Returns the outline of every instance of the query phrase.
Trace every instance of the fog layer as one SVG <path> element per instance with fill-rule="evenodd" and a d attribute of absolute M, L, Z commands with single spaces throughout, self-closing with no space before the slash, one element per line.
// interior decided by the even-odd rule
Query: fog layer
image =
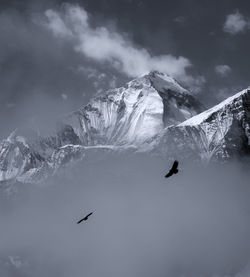
<path fill-rule="evenodd" d="M 84 162 L 62 172 L 57 176 L 38 186 L 19 187 L 17 195 L 1 202 L 0 220 L 1 224 L 0 239 L 0 276 L 54 276 L 78 277 L 82 276 L 95 277 L 99 276 L 140 277 L 152 276 L 156 277 L 167 276 L 171 277 L 188 276 L 234 276 L 245 269 L 250 257 L 250 200 L 249 176 L 238 166 L 232 165 L 204 168 L 180 164 L 180 173 L 170 178 L 164 179 L 165 172 L 171 165 L 163 160 L 146 156 L 120 156 L 118 157 L 106 157 L 96 162 L 88 163 Z M 87 221 L 77 225 L 77 221 L 89 212 L 94 212 Z M 15 263 L 13 256 L 20 261 Z"/>

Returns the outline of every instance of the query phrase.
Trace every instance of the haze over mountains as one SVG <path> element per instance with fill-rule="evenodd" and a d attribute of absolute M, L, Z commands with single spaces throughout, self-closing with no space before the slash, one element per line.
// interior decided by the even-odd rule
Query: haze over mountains
<path fill-rule="evenodd" d="M 60 167 L 83 158 L 87 159 L 89 154 L 104 151 L 115 153 L 119 151 L 126 151 L 143 152 L 160 155 L 166 159 L 171 159 L 175 158 L 183 160 L 204 161 L 224 161 L 239 158 L 248 159 L 250 152 L 250 89 L 245 89 L 208 110 L 187 90 L 173 78 L 163 73 L 153 71 L 146 75 L 131 81 L 123 87 L 109 90 L 105 94 L 97 95 L 85 106 L 74 112 L 63 117 L 57 125 L 54 132 L 49 136 L 42 136 L 36 131 L 28 135 L 19 130 L 14 131 L 7 139 L 2 141 L 0 147 L 0 181 L 17 181 L 26 183 L 39 182 L 48 176 L 56 172 Z"/>

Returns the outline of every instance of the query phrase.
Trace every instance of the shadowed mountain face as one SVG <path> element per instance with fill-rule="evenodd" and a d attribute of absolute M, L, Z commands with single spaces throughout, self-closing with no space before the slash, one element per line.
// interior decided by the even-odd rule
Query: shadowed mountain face
<path fill-rule="evenodd" d="M 155 71 L 131 81 L 123 87 L 110 90 L 104 94 L 95 96 L 89 104 L 62 118 L 51 135 L 44 137 L 35 132 L 31 135 L 22 135 L 20 130 L 14 132 L 0 144 L 0 181 L 7 181 L 15 180 L 23 182 L 38 182 L 50 175 L 55 173 L 57 169 L 71 162 L 90 157 L 105 153 L 113 153 L 128 151 L 148 152 L 160 155 L 167 159 L 186 159 L 211 161 L 226 160 L 241 156 L 248 157 L 250 136 L 250 90 L 244 90 L 227 99 L 214 107 L 206 111 L 203 105 L 174 79 L 167 75 Z"/>
<path fill-rule="evenodd" d="M 190 158 L 209 161 L 214 160 L 228 160 L 234 158 L 242 158 L 247 161 L 250 151 L 250 90 L 246 89 L 229 98 L 212 108 L 204 112 L 189 119 L 178 125 L 167 128 L 158 137 L 154 143 L 154 150 L 155 150 L 164 155 L 170 155 L 174 156 L 176 152 L 182 152 L 183 154 L 182 158 Z"/>

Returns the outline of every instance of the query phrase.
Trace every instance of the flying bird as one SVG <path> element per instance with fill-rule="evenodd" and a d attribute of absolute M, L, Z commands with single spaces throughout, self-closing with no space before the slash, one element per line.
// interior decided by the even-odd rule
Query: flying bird
<path fill-rule="evenodd" d="M 90 213 L 83 218 L 78 221 L 77 224 L 81 223 L 82 221 L 86 221 L 87 220 L 89 216 L 93 214 L 93 212 Z"/>
<path fill-rule="evenodd" d="M 165 176 L 165 178 L 167 178 L 173 175 L 173 174 L 177 174 L 178 172 L 178 161 L 174 161 L 174 162 L 171 169 L 170 170 Z"/>

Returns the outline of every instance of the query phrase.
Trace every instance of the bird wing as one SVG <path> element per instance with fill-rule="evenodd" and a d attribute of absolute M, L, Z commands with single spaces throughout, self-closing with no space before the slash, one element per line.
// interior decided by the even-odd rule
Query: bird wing
<path fill-rule="evenodd" d="M 90 213 L 84 217 L 84 220 L 87 220 L 90 215 L 92 215 L 93 212 Z"/>
<path fill-rule="evenodd" d="M 81 223 L 84 219 L 83 217 L 82 219 L 80 219 L 77 223 L 77 224 Z"/>
<path fill-rule="evenodd" d="M 93 214 L 93 212 L 90 213 L 83 218 L 78 221 L 77 224 L 81 223 L 82 221 L 86 221 L 87 220 L 89 216 Z"/>
<path fill-rule="evenodd" d="M 167 178 L 173 175 L 173 173 L 171 169 L 165 176 L 165 178 Z"/>
<path fill-rule="evenodd" d="M 171 169 L 171 171 L 175 171 L 178 167 L 178 161 L 174 161 L 173 165 Z"/>

